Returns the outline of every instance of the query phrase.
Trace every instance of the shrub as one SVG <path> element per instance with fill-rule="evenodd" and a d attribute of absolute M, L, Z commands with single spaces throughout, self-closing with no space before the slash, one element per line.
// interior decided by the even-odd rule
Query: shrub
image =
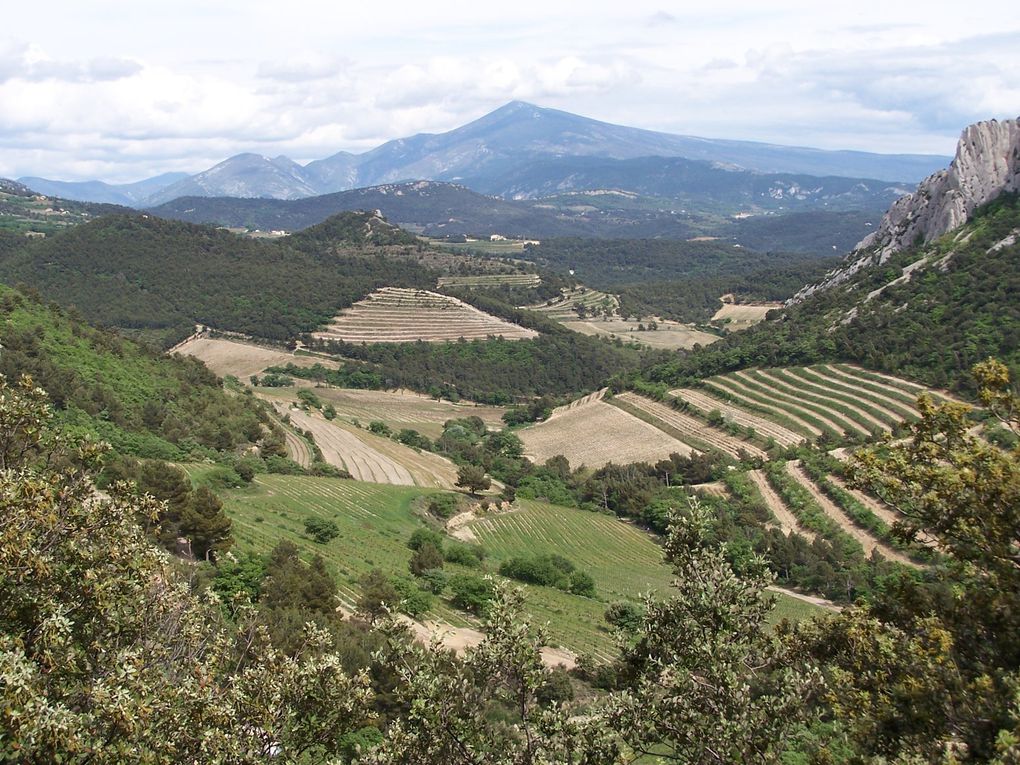
<path fill-rule="evenodd" d="M 388 437 L 392 434 L 391 428 L 385 423 L 381 421 L 371 421 L 369 424 L 369 429 L 372 433 Z"/>
<path fill-rule="evenodd" d="M 414 531 L 408 541 L 407 546 L 413 550 L 417 550 L 426 544 L 430 544 L 437 548 L 441 548 L 444 540 L 443 535 L 431 529 L 422 528 Z"/>
<path fill-rule="evenodd" d="M 325 544 L 338 536 L 340 532 L 336 523 L 331 520 L 316 517 L 312 517 L 305 520 L 305 530 L 318 544 Z"/>
<path fill-rule="evenodd" d="M 441 494 L 431 497 L 428 506 L 428 511 L 431 515 L 444 520 L 449 518 L 456 514 L 457 510 L 458 499 L 455 495 L 449 494 Z"/>
<path fill-rule="evenodd" d="M 426 542 L 421 545 L 413 554 L 408 564 L 411 572 L 416 576 L 433 569 L 442 568 L 444 561 L 443 556 L 439 548 L 430 543 Z"/>
<path fill-rule="evenodd" d="M 450 579 L 449 584 L 452 593 L 451 602 L 453 606 L 477 615 L 484 615 L 493 596 L 494 590 L 491 580 L 468 574 L 458 574 Z"/>
<path fill-rule="evenodd" d="M 484 559 L 485 555 L 485 551 L 481 546 L 468 544 L 460 542 L 452 542 L 444 549 L 444 557 L 446 562 L 458 564 L 470 567 L 479 567 Z"/>

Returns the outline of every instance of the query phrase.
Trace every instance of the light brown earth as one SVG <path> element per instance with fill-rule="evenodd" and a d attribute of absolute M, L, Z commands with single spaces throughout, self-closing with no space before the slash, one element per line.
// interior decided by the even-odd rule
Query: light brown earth
<path fill-rule="evenodd" d="M 910 558 L 873 537 L 870 533 L 856 525 L 848 515 L 826 495 L 821 491 L 804 470 L 799 461 L 786 462 L 786 469 L 790 476 L 808 490 L 812 497 L 828 516 L 839 525 L 841 529 L 859 542 L 864 549 L 866 555 L 870 556 L 873 551 L 877 549 L 883 557 L 913 567 L 919 567 Z"/>
<path fill-rule="evenodd" d="M 691 349 L 697 344 L 704 346 L 720 340 L 719 336 L 698 330 L 685 324 L 667 320 L 657 320 L 659 329 L 641 331 L 637 328 L 643 324 L 647 327 L 648 321 L 625 320 L 619 317 L 613 317 L 606 320 L 601 318 L 585 320 L 561 320 L 564 326 L 579 333 L 592 336 L 620 337 L 624 342 L 633 341 L 653 348 L 670 349 Z"/>
<path fill-rule="evenodd" d="M 738 457 L 741 451 L 749 455 L 762 457 L 766 456 L 764 451 L 746 441 L 733 437 L 721 430 L 717 429 L 690 415 L 677 411 L 666 405 L 631 392 L 618 394 L 617 399 L 631 405 L 680 432 L 680 437 L 689 436 L 734 457 Z"/>
<path fill-rule="evenodd" d="M 313 415 L 296 407 L 276 402 L 277 411 L 281 414 L 289 414 L 291 423 L 298 429 L 311 431 L 326 462 L 349 471 L 354 479 L 379 483 L 453 489 L 456 479 L 456 467 L 449 460 L 428 452 L 419 453 L 401 444 L 342 423 L 328 421 L 318 415 Z"/>
<path fill-rule="evenodd" d="M 413 429 L 433 439 L 441 435 L 444 423 L 448 420 L 476 416 L 480 417 L 490 429 L 504 427 L 501 418 L 506 409 L 464 401 L 456 403 L 445 400 L 439 401 L 424 395 L 407 390 L 391 391 L 378 391 L 335 388 L 317 388 L 315 392 L 320 399 L 333 405 L 339 417 L 348 420 L 358 420 L 363 426 L 372 421 L 382 421 L 396 431 L 405 428 Z"/>
<path fill-rule="evenodd" d="M 772 437 L 779 446 L 789 446 L 798 444 L 806 440 L 804 436 L 796 433 L 762 416 L 751 413 L 724 400 L 716 398 L 701 390 L 687 388 L 670 391 L 670 394 L 686 401 L 706 414 L 717 409 L 727 420 L 743 427 L 752 427 L 758 433 L 767 438 Z"/>
<path fill-rule="evenodd" d="M 769 310 L 783 307 L 783 303 L 767 303 L 743 304 L 723 303 L 717 312 L 712 316 L 711 321 L 716 322 L 724 322 L 730 331 L 738 331 L 749 327 L 762 321 Z"/>
<path fill-rule="evenodd" d="M 283 349 L 257 345 L 236 340 L 198 336 L 189 339 L 175 348 L 174 353 L 192 356 L 204 362 L 209 369 L 222 378 L 231 375 L 246 383 L 251 375 L 261 374 L 266 368 L 291 363 L 301 367 L 310 367 L 317 363 L 334 368 L 339 366 L 337 361 L 290 352 Z"/>
<path fill-rule="evenodd" d="M 703 381 L 710 392 L 713 388 L 725 392 L 747 406 L 766 410 L 773 413 L 779 417 L 783 417 L 795 423 L 814 436 L 819 436 L 823 432 L 819 428 L 794 414 L 787 411 L 778 406 L 765 404 L 755 400 L 748 396 L 749 391 L 745 388 L 740 379 L 730 375 L 724 376 Z"/>
<path fill-rule="evenodd" d="M 477 647 L 484 639 L 484 633 L 471 628 L 456 627 L 440 622 L 430 621 L 420 622 L 401 615 L 401 621 L 408 625 L 417 640 L 427 644 L 438 641 L 443 648 L 453 651 L 459 655 L 464 653 L 467 649 Z M 567 669 L 576 667 L 576 656 L 567 650 L 547 646 L 540 650 L 543 663 L 550 668 L 562 665 Z"/>
<path fill-rule="evenodd" d="M 763 470 L 748 471 L 748 476 L 761 495 L 766 505 L 776 518 L 780 529 L 786 534 L 795 533 L 804 537 L 812 543 L 817 535 L 801 526 L 796 518 L 770 484 Z"/>
<path fill-rule="evenodd" d="M 790 597 L 836 612 L 842 611 L 843 607 L 831 601 L 821 597 L 804 594 L 794 590 L 774 585 L 770 585 L 766 589 L 774 592 L 781 593 Z"/>
<path fill-rule="evenodd" d="M 823 365 L 817 373 L 828 376 L 835 380 L 847 385 L 859 385 L 871 395 L 880 396 L 890 403 L 905 409 L 915 417 L 919 417 L 919 413 L 913 403 L 906 403 L 895 395 L 904 395 L 916 399 L 916 394 L 920 393 L 920 389 L 913 393 L 903 390 L 892 385 L 873 380 L 855 377 L 840 370 L 831 365 Z M 872 390 L 875 388 L 885 392 L 885 394 Z"/>
<path fill-rule="evenodd" d="M 684 455 L 694 453 L 692 448 L 655 427 L 601 400 L 598 393 L 555 410 L 548 420 L 516 432 L 524 444 L 525 456 L 539 463 L 560 454 L 566 457 L 574 468 L 583 464 L 596 469 L 611 461 L 618 464 L 640 461 L 658 461 L 675 452 Z"/>
<path fill-rule="evenodd" d="M 490 336 L 501 336 L 509 340 L 536 338 L 538 333 L 486 313 L 455 298 L 425 290 L 385 287 L 374 292 L 340 313 L 321 331 L 314 333 L 314 337 L 327 340 L 340 340 L 352 343 L 390 343 L 423 341 L 428 342 L 456 341 L 462 337 L 466 339 L 484 339 Z"/>

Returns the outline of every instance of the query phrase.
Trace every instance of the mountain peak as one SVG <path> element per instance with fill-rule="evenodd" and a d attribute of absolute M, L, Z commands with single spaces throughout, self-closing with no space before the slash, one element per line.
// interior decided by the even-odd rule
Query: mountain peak
<path fill-rule="evenodd" d="M 847 259 L 847 264 L 830 273 L 821 284 L 805 288 L 794 299 L 800 299 L 814 292 L 843 283 L 864 268 L 884 264 L 892 255 L 919 243 L 928 244 L 967 222 L 977 208 L 991 201 L 1001 194 L 1020 191 L 1020 118 L 1001 121 L 993 119 L 972 124 L 963 130 L 953 160 L 948 168 L 936 172 L 920 183 L 915 192 L 902 197 L 889 208 L 877 230 L 860 242 Z"/>

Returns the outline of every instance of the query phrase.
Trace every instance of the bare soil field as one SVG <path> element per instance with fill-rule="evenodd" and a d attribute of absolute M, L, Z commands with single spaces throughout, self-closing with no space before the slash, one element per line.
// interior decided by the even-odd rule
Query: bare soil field
<path fill-rule="evenodd" d="M 787 387 L 785 383 L 763 370 L 743 370 L 733 373 L 734 378 L 759 395 L 764 395 L 781 407 L 789 407 L 801 414 L 806 414 L 839 434 L 845 431 L 866 433 L 865 429 L 846 416 L 817 403 L 806 400 L 802 394 L 795 389 Z"/>
<path fill-rule="evenodd" d="M 582 403 L 575 402 L 555 410 L 548 420 L 518 431 L 518 435 L 524 444 L 526 456 L 539 463 L 559 454 L 565 456 L 573 467 L 584 465 L 596 468 L 601 467 L 611 461 L 618 464 L 639 461 L 656 461 L 667 457 L 673 452 L 688 456 L 694 451 L 690 446 L 668 435 L 657 428 L 593 396 Z"/>
<path fill-rule="evenodd" d="M 711 321 L 724 324 L 729 331 L 737 331 L 745 329 L 762 321 L 769 310 L 783 307 L 782 303 L 777 302 L 773 303 L 737 304 L 724 302 L 716 313 L 712 316 Z"/>
<path fill-rule="evenodd" d="M 675 430 L 680 432 L 681 437 L 688 435 L 697 442 L 702 442 L 736 458 L 741 451 L 753 456 L 765 457 L 765 453 L 754 445 L 730 435 L 705 423 L 696 417 L 677 411 L 666 405 L 631 392 L 620 393 L 616 398 L 638 409 Z"/>
<path fill-rule="evenodd" d="M 333 388 L 318 388 L 314 391 L 320 399 L 333 405 L 339 417 L 348 421 L 356 420 L 364 426 L 373 421 L 382 421 L 396 431 L 405 428 L 413 429 L 432 439 L 441 435 L 443 424 L 446 420 L 478 416 L 491 428 L 503 428 L 502 415 L 506 410 L 500 407 L 488 406 L 465 401 L 455 403 L 444 400 L 440 401 L 418 393 L 406 390 L 392 391 L 379 391 Z"/>
<path fill-rule="evenodd" d="M 670 391 L 670 395 L 680 398 L 706 414 L 718 410 L 727 420 L 743 427 L 750 427 L 766 438 L 772 437 L 778 445 L 785 447 L 799 444 L 805 440 L 805 436 L 788 429 L 764 417 L 744 410 L 720 398 L 716 398 L 701 390 L 686 388 Z"/>
<path fill-rule="evenodd" d="M 573 331 L 592 336 L 603 336 L 641 343 L 650 347 L 673 350 L 680 349 L 691 349 L 697 344 L 704 346 L 720 340 L 719 336 L 693 328 L 688 325 L 672 321 L 659 319 L 656 330 L 647 330 L 648 321 L 627 320 L 616 316 L 606 319 L 601 318 L 585 320 L 579 320 L 575 317 L 571 320 L 561 320 L 562 324 Z M 647 329 L 641 330 L 641 325 Z"/>
<path fill-rule="evenodd" d="M 426 452 L 419 453 L 403 445 L 356 428 L 333 422 L 280 402 L 276 402 L 277 412 L 288 415 L 295 428 L 311 431 L 326 463 L 348 470 L 354 479 L 379 483 L 452 489 L 456 480 L 456 467 L 443 457 Z"/>
<path fill-rule="evenodd" d="M 872 429 L 889 430 L 886 423 L 853 404 L 833 396 L 827 391 L 796 380 L 789 380 L 784 369 L 758 370 L 759 379 L 763 380 L 772 388 L 776 395 L 791 397 L 806 406 L 815 407 L 808 410 L 812 415 L 820 419 L 824 416 L 829 422 L 843 423 L 842 431 L 855 431 L 866 434 Z M 817 407 L 823 411 L 824 415 L 817 414 Z M 854 416 L 845 412 L 852 412 Z"/>
<path fill-rule="evenodd" d="M 484 339 L 490 336 L 501 336 L 507 339 L 529 339 L 537 336 L 536 332 L 503 320 L 479 310 L 455 298 L 424 290 L 385 287 L 378 290 L 343 311 L 324 329 L 314 334 L 316 338 L 354 343 L 394 343 L 422 341 L 431 342 L 457 341 L 461 337 L 468 339 Z"/>
<path fill-rule="evenodd" d="M 244 382 L 252 375 L 261 374 L 266 368 L 289 363 L 304 367 L 310 367 L 317 363 L 336 368 L 338 363 L 325 358 L 293 353 L 282 349 L 262 346 L 229 339 L 198 336 L 189 339 L 175 348 L 173 352 L 198 358 L 216 374 L 221 377 L 232 375 Z"/>

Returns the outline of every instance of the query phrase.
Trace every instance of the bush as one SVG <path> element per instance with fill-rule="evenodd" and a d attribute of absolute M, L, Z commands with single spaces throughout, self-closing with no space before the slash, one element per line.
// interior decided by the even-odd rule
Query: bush
<path fill-rule="evenodd" d="M 450 494 L 443 494 L 431 496 L 428 506 L 428 512 L 432 515 L 440 519 L 446 520 L 457 513 L 458 498 L 454 495 Z"/>
<path fill-rule="evenodd" d="M 449 581 L 449 575 L 441 569 L 431 569 L 423 572 L 419 578 L 419 583 L 422 588 L 435 595 L 441 595 L 445 590 Z"/>
<path fill-rule="evenodd" d="M 526 583 L 554 587 L 571 593 L 588 597 L 595 597 L 595 584 L 593 579 L 586 573 L 577 570 L 573 563 L 562 556 L 555 554 L 548 554 L 531 557 L 515 557 L 504 562 L 499 569 L 500 574 Z"/>
<path fill-rule="evenodd" d="M 433 596 L 429 591 L 423 589 L 413 581 L 405 577 L 397 577 L 392 580 L 392 584 L 400 596 L 399 609 L 404 613 L 414 618 L 424 615 L 432 608 Z"/>
<path fill-rule="evenodd" d="M 335 407 L 331 404 L 327 403 L 322 410 L 324 418 L 328 420 L 332 420 L 336 418 L 337 414 Z"/>
<path fill-rule="evenodd" d="M 369 424 L 369 429 L 371 433 L 388 437 L 393 434 L 391 428 L 385 423 L 381 421 L 371 421 Z"/>
<path fill-rule="evenodd" d="M 442 547 L 444 539 L 443 535 L 431 529 L 422 528 L 414 531 L 408 541 L 407 546 L 413 550 L 417 550 L 426 544 L 430 544 L 438 549 Z"/>
<path fill-rule="evenodd" d="M 644 609 L 641 605 L 625 601 L 616 601 L 607 608 L 604 614 L 605 620 L 612 625 L 630 633 L 636 632 L 641 626 L 644 616 Z"/>
<path fill-rule="evenodd" d="M 340 535 L 340 531 L 336 523 L 331 520 L 316 517 L 312 517 L 305 520 L 305 530 L 318 544 L 325 544 Z"/>
<path fill-rule="evenodd" d="M 297 393 L 298 398 L 305 408 L 309 408 L 322 409 L 322 402 L 313 391 L 306 389 L 300 389 Z"/>
<path fill-rule="evenodd" d="M 430 543 L 426 542 L 414 552 L 408 564 L 411 573 L 417 576 L 429 570 L 442 568 L 444 561 L 443 556 L 439 548 Z"/>
<path fill-rule="evenodd" d="M 444 557 L 446 562 L 453 563 L 469 567 L 479 567 L 484 559 L 485 555 L 485 551 L 481 546 L 468 544 L 460 542 L 452 542 L 444 549 Z"/>
<path fill-rule="evenodd" d="M 450 579 L 449 584 L 452 593 L 451 604 L 455 607 L 480 616 L 485 614 L 493 595 L 493 585 L 491 580 L 468 574 L 458 574 Z"/>

